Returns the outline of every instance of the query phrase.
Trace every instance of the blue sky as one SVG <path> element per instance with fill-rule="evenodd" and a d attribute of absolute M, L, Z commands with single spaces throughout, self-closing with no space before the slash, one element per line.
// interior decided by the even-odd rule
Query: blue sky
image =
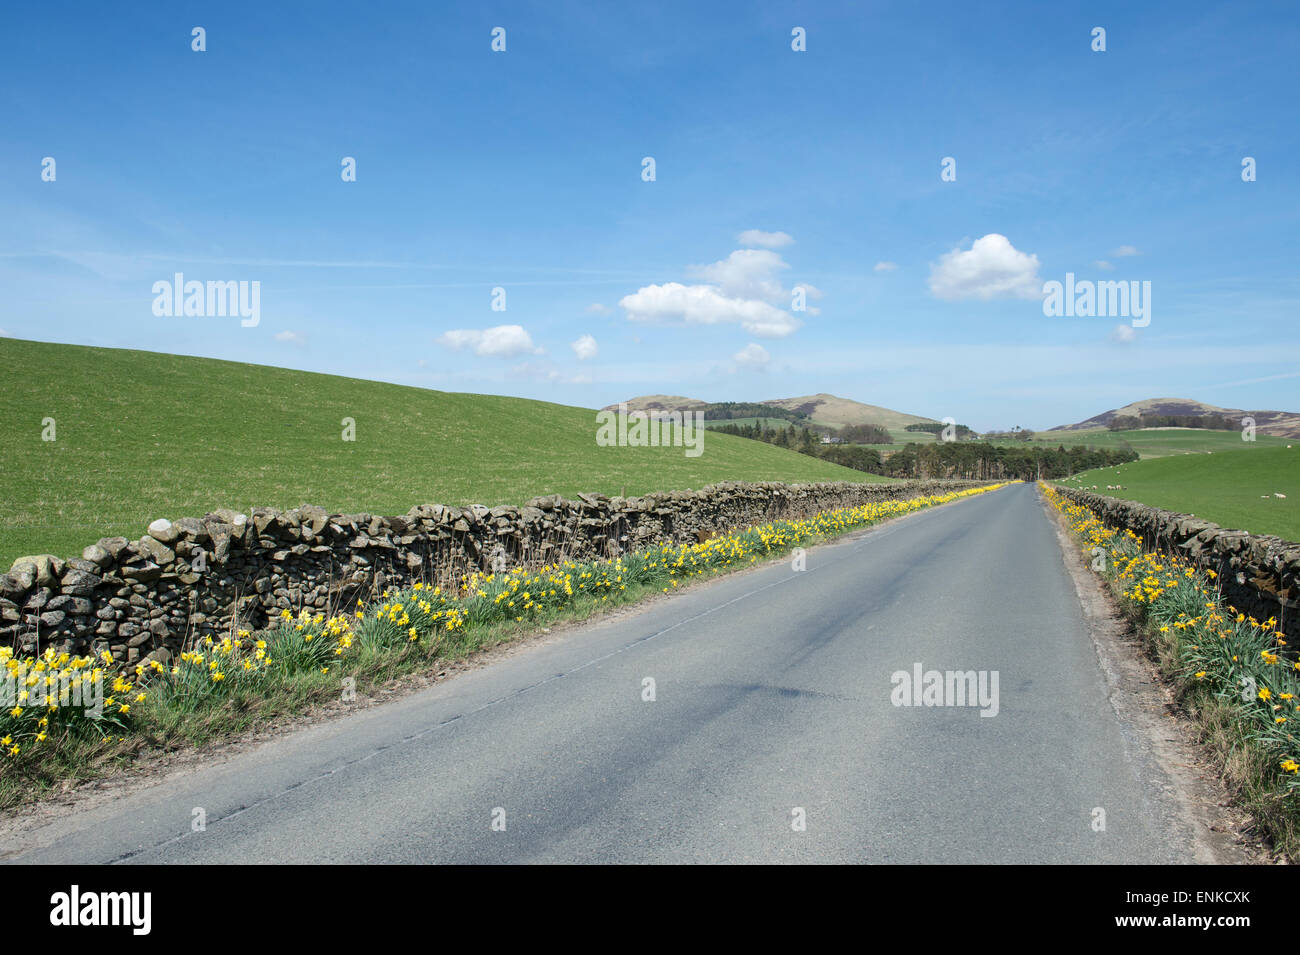
<path fill-rule="evenodd" d="M 742 401 L 825 392 L 983 428 L 1061 425 L 1140 398 L 1178 395 L 1230 407 L 1300 410 L 1297 62 L 1300 16 L 1288 3 L 504 4 L 318 3 L 9 4 L 0 33 L 0 327 L 8 336 L 229 358 L 458 391 L 511 394 L 594 407 L 645 392 Z M 1080 279 L 1151 282 L 1151 324 L 1136 329 L 1126 317 L 1046 318 L 1040 285 L 1070 272 Z M 260 282 L 260 319 L 154 315 L 152 285 L 180 271 L 187 280 Z M 342 157 L 356 158 L 356 182 L 341 180 Z M 956 159 L 956 181 L 940 181 L 942 158 Z M 193 26 L 206 29 L 206 52 L 191 50 Z M 807 289 L 807 312 L 791 310 L 794 288 Z M 1241 181 L 1245 156 L 1256 159 L 1257 181 Z M 806 29 L 806 51 L 791 50 L 793 27 Z M 506 52 L 490 49 L 496 26 L 506 28 Z M 1106 29 L 1106 52 L 1091 50 L 1095 26 Z M 42 181 L 43 158 L 56 159 L 56 180 Z M 645 156 L 655 158 L 655 182 L 642 181 Z M 506 290 L 505 311 L 491 308 L 496 287 Z"/>

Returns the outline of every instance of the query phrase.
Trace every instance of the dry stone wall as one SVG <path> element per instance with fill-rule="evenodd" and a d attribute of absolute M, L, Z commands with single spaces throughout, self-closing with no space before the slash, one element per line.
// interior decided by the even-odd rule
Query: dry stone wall
<path fill-rule="evenodd" d="M 20 559 L 0 580 L 0 643 L 26 655 L 50 648 L 78 653 L 108 649 L 119 662 L 130 665 L 148 657 L 165 661 L 195 638 L 228 633 L 233 626 L 256 629 L 284 609 L 335 612 L 390 587 L 421 581 L 449 586 L 472 571 L 543 565 L 563 558 L 586 559 L 611 556 L 654 545 L 685 542 L 778 518 L 795 518 L 872 501 L 941 493 L 978 484 L 970 481 L 912 481 L 888 484 L 826 483 L 815 484 L 727 483 L 631 498 L 581 494 L 576 501 L 553 496 L 535 498 L 519 507 L 421 505 L 398 517 L 331 513 L 308 504 L 291 510 L 256 509 L 249 515 L 221 509 L 199 518 L 154 521 L 138 541 L 113 536 L 86 547 L 81 557 L 64 561 L 51 555 Z"/>
<path fill-rule="evenodd" d="M 1056 490 L 1069 499 L 1088 508 L 1110 526 L 1133 531 L 1149 549 L 1189 556 L 1201 566 L 1216 571 L 1227 601 L 1240 610 L 1261 620 L 1276 616 L 1288 638 L 1300 639 L 1300 544 L 1280 538 L 1228 529 L 1197 517 L 1057 485 Z"/>

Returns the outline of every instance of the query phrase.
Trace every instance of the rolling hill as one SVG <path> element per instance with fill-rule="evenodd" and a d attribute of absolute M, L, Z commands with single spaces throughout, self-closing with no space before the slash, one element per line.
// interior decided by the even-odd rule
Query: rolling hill
<path fill-rule="evenodd" d="M 334 511 L 404 514 L 415 504 L 518 504 L 536 495 L 588 492 L 635 495 L 657 490 L 695 488 L 722 480 L 886 480 L 756 441 L 710 433 L 699 457 L 686 457 L 683 448 L 597 447 L 595 411 L 518 398 L 453 393 L 211 359 L 0 338 L 0 359 L 7 371 L 0 385 L 0 430 L 6 459 L 0 475 L 0 571 L 17 556 L 48 552 L 71 557 L 103 535 L 140 536 L 152 519 L 199 516 L 222 506 L 246 512 L 255 505 L 287 508 L 310 502 Z M 355 441 L 343 440 L 344 418 L 355 421 Z"/>
<path fill-rule="evenodd" d="M 813 424 L 836 428 L 852 424 L 877 424 L 891 430 L 902 430 L 907 424 L 922 423 L 936 423 L 934 419 L 909 414 L 824 393 L 809 396 L 764 400 L 759 403 L 791 411 L 798 411 L 808 415 Z M 649 395 L 628 399 L 625 403 L 629 411 L 659 412 L 677 410 L 705 410 L 711 403 L 681 396 Z M 607 410 L 616 410 L 617 405 L 609 405 Z"/>
<path fill-rule="evenodd" d="M 1105 428 L 1113 418 L 1120 416 L 1138 417 L 1142 414 L 1223 416 L 1238 418 L 1249 416 L 1255 418 L 1257 432 L 1282 437 L 1300 437 L 1300 413 L 1268 410 L 1250 411 L 1239 409 L 1228 409 L 1189 399 L 1171 398 L 1156 398 L 1134 402 L 1119 408 L 1107 411 L 1075 424 L 1057 426 L 1050 431 L 1072 431 Z"/>
<path fill-rule="evenodd" d="M 828 394 L 822 394 L 792 398 L 766 400 L 762 403 L 791 410 L 803 411 L 816 421 L 838 427 L 854 424 L 877 424 L 889 429 L 900 429 L 909 424 L 936 423 L 935 419 L 913 415 Z"/>

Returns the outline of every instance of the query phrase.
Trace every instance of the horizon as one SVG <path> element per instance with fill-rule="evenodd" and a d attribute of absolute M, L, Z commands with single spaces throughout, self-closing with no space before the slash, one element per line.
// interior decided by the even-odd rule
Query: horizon
<path fill-rule="evenodd" d="M 356 19 L 340 3 L 314 6 L 310 17 L 238 3 L 212 13 L 73 5 L 79 29 L 68 32 L 45 8 L 16 10 L 1 45 L 8 72 L 0 213 L 9 226 L 0 247 L 0 332 L 11 337 L 241 361 L 453 392 L 509 395 L 597 409 L 639 394 L 680 394 L 717 402 L 824 393 L 987 431 L 1019 425 L 1042 431 L 1166 393 L 1240 410 L 1300 411 L 1294 319 L 1300 291 L 1288 253 L 1297 201 L 1295 124 L 1280 123 L 1292 83 L 1287 59 L 1300 27 L 1265 3 L 1196 12 L 1165 2 L 1140 10 L 1002 5 L 996 30 L 987 10 L 860 10 L 834 3 L 792 13 L 737 8 L 587 11 L 573 4 L 482 13 L 468 4 L 434 12 L 401 2 Z M 258 283 L 258 320 L 159 313 L 157 284 L 187 281 Z M 1075 314 L 1074 289 L 1095 292 L 1095 318 Z M 1052 282 L 1068 290 L 1059 313 L 1043 302 Z M 1105 51 L 1091 49 L 1096 24 L 1107 30 Z M 804 29 L 804 50 L 793 50 L 792 25 Z M 495 27 L 505 28 L 505 51 L 493 51 Z"/>
<path fill-rule="evenodd" d="M 862 404 L 871 404 L 889 411 L 912 414 L 905 409 L 893 408 L 847 396 L 824 392 L 802 395 L 777 396 L 766 399 L 744 398 L 701 399 L 690 395 L 671 395 L 664 393 L 651 393 L 625 396 L 598 407 L 568 404 L 543 397 L 530 399 L 589 410 L 596 414 L 629 402 L 649 397 L 682 398 L 710 403 L 741 402 L 765 403 L 803 397 L 811 398 L 821 396 L 857 401 Z M 206 359 L 272 368 L 407 387 L 452 394 L 483 395 L 495 397 L 528 397 L 507 393 L 477 392 L 454 392 L 406 382 L 380 379 L 359 378 L 355 375 L 275 364 L 243 361 L 239 359 L 165 352 L 152 352 L 147 349 L 124 348 L 119 350 L 137 351 L 174 357 Z M 1027 431 L 1044 433 L 1073 426 L 1106 413 L 1120 410 L 1132 404 L 1150 401 L 1161 402 L 1201 402 L 1197 399 L 1178 396 L 1153 396 L 1146 398 L 1139 398 L 1068 421 L 1045 427 L 1025 427 Z M 0 335 L 1 338 L 50 344 L 63 344 L 91 348 L 110 348 L 111 346 L 83 345 L 76 343 L 48 342 L 41 339 L 24 339 L 11 335 Z M 1008 425 L 1002 428 L 974 429 L 977 433 L 992 433 L 1009 431 L 1018 425 Z M 1262 411 L 1288 411 L 1283 408 L 1243 408 L 1221 410 Z M 1162 426 L 1163 431 L 1173 426 Z M 959 426 L 968 424 L 958 421 Z"/>

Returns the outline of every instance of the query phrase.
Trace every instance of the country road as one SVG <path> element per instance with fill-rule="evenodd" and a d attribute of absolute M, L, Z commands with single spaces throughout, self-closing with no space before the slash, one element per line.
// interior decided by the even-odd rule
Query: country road
<path fill-rule="evenodd" d="M 179 774 L 4 836 L 6 862 L 317 863 L 709 862 L 1190 863 L 1199 837 L 1149 737 L 1119 718 L 1055 530 L 1031 483 L 926 510 L 809 550 L 803 572 L 786 560 L 704 584 L 627 614 L 552 635 L 493 663 L 388 703 L 279 737 L 204 768 Z M 891 674 L 923 669 L 997 673 L 995 706 L 895 706 Z M 204 831 L 191 830 L 196 807 L 207 816 Z M 1094 831 L 1095 809 L 1105 810 L 1105 831 Z M 646 678 L 654 680 L 654 701 L 643 699 Z"/>

